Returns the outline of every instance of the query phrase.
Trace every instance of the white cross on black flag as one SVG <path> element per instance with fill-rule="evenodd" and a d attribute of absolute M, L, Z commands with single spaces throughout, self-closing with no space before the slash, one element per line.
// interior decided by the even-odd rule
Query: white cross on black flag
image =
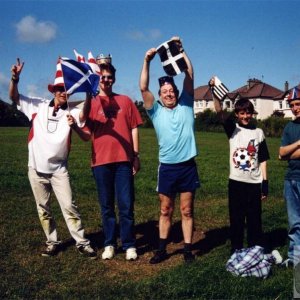
<path fill-rule="evenodd" d="M 179 50 L 174 40 L 170 40 L 163 43 L 159 46 L 156 49 L 160 57 L 162 64 L 163 68 L 167 75 L 172 76 L 178 75 L 188 68 L 184 58 L 182 54 Z"/>
<path fill-rule="evenodd" d="M 229 89 L 223 84 L 219 78 L 215 76 L 214 79 L 214 86 L 212 87 L 212 91 L 214 95 L 215 96 L 220 100 L 224 98 L 225 96 L 229 91 Z"/>

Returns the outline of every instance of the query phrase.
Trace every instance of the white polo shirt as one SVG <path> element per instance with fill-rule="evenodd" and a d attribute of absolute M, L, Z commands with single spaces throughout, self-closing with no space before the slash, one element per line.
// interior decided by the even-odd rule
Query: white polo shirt
<path fill-rule="evenodd" d="M 67 105 L 62 106 L 56 113 L 53 113 L 54 109 L 54 101 L 41 98 L 33 98 L 20 95 L 20 106 L 17 108 L 26 115 L 31 122 L 31 127 L 28 138 L 28 143 L 29 155 L 28 166 L 39 172 L 49 174 L 57 172 L 65 171 L 67 167 L 67 161 L 71 143 L 71 129 L 68 123 L 67 118 L 68 110 Z M 74 108 L 69 112 L 76 120 L 79 124 L 79 115 L 80 111 L 78 108 Z"/>

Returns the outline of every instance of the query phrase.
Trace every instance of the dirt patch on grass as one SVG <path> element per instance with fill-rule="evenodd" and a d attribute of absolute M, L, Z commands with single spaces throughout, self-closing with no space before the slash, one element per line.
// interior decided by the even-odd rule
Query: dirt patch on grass
<path fill-rule="evenodd" d="M 177 222 L 172 226 L 172 230 L 170 236 L 170 241 L 167 247 L 167 251 L 169 256 L 167 260 L 155 265 L 151 265 L 149 261 L 157 247 L 158 237 L 158 228 L 156 222 L 146 225 L 147 229 L 145 232 L 145 225 L 142 229 L 137 226 L 137 247 L 139 256 L 136 261 L 125 261 L 125 253 L 119 248 L 117 251 L 116 255 L 112 260 L 106 261 L 101 260 L 101 256 L 103 249 L 98 249 L 98 258 L 104 266 L 105 270 L 105 275 L 117 279 L 121 279 L 138 280 L 154 276 L 177 265 L 184 263 L 182 252 L 184 245 L 181 228 L 181 222 Z M 205 232 L 204 232 L 199 228 L 194 230 L 193 243 L 193 248 L 192 252 L 196 255 L 196 258 L 208 252 L 213 248 L 225 243 L 228 236 L 228 228 L 215 229 Z"/>

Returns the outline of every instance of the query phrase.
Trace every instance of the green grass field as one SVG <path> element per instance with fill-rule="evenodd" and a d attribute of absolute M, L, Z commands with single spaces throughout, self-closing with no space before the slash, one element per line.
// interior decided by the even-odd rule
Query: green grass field
<path fill-rule="evenodd" d="M 180 252 L 182 240 L 178 207 L 174 216 L 174 225 L 168 250 L 172 257 L 159 265 L 152 266 L 147 263 L 157 242 L 157 222 L 159 211 L 157 195 L 155 191 L 158 159 L 158 152 L 156 139 L 153 129 L 141 129 L 140 133 L 142 169 L 135 179 L 136 194 L 135 213 L 138 251 L 141 257 L 135 262 L 125 262 L 124 254 L 120 250 L 113 261 L 101 261 L 100 256 L 102 251 L 103 239 L 100 215 L 95 186 L 89 165 L 90 153 L 90 143 L 83 143 L 74 134 L 69 163 L 69 169 L 74 196 L 80 211 L 87 235 L 98 250 L 98 258 L 95 262 L 79 255 L 68 232 L 57 203 L 53 197 L 52 207 L 58 226 L 60 237 L 63 241 L 63 251 L 53 258 L 43 258 L 40 253 L 44 246 L 45 238 L 38 220 L 35 204 L 27 177 L 27 128 L 0 128 L 1 155 L 0 174 L 1 185 L 0 202 L 0 259 L 0 299 L 7 299 L 291 299 L 293 295 L 293 271 L 274 266 L 270 277 L 266 279 L 234 277 L 224 269 L 229 256 L 227 193 L 228 163 L 228 142 L 224 133 L 213 133 L 197 132 L 197 142 L 199 147 L 198 166 L 202 187 L 197 191 L 195 205 L 195 227 L 194 250 L 197 256 L 196 261 L 190 265 L 184 265 Z M 271 156 L 268 166 L 270 195 L 267 201 L 263 203 L 263 224 L 267 245 L 271 248 L 277 248 L 285 259 L 287 250 L 286 238 L 287 226 L 287 217 L 282 192 L 286 163 L 277 160 L 280 138 L 268 138 L 267 142 Z"/>

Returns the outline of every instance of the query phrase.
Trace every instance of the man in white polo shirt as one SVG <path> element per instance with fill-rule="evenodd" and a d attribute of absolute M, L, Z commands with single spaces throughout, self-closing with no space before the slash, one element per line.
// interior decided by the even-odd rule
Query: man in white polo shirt
<path fill-rule="evenodd" d="M 87 134 L 78 126 L 80 110 L 75 108 L 70 111 L 67 102 L 68 96 L 65 91 L 63 83 L 59 82 L 56 77 L 54 84 L 48 86 L 49 91 L 54 94 L 54 99 L 50 100 L 40 98 L 26 97 L 20 94 L 18 90 L 18 83 L 24 64 L 17 58 L 17 63 L 11 67 L 12 76 L 9 88 L 9 95 L 11 100 L 17 104 L 19 110 L 25 114 L 31 122 L 31 126 L 28 138 L 29 159 L 28 164 L 28 176 L 35 199 L 40 221 L 47 239 L 46 244 L 46 249 L 42 252 L 42 256 L 53 256 L 57 254 L 61 243 L 58 239 L 55 221 L 52 215 L 50 207 L 50 196 L 52 189 L 55 194 L 60 206 L 67 225 L 71 235 L 76 242 L 76 246 L 79 252 L 93 259 L 97 257 L 96 253 L 90 245 L 90 241 L 85 238 L 81 218 L 72 196 L 67 165 L 68 155 L 70 150 L 71 136 L 72 128 L 83 139 L 87 139 Z"/>

